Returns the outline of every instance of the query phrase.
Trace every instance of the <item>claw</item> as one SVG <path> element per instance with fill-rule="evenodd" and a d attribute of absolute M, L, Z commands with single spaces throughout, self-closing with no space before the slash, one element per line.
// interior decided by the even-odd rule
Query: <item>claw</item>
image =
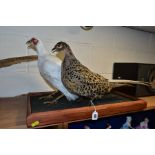
<path fill-rule="evenodd" d="M 47 96 L 45 96 L 39 97 L 39 100 L 46 99 L 54 98 L 53 97 L 53 95 L 51 94 Z"/>
<path fill-rule="evenodd" d="M 60 95 L 56 98 L 54 100 L 50 101 L 42 102 L 45 104 L 52 104 L 50 105 L 54 104 L 57 104 L 59 99 L 60 99 L 65 95 L 62 94 Z"/>
<path fill-rule="evenodd" d="M 53 91 L 52 93 L 46 96 L 39 97 L 39 100 L 45 99 L 49 99 L 54 98 L 52 97 L 60 91 Z"/>

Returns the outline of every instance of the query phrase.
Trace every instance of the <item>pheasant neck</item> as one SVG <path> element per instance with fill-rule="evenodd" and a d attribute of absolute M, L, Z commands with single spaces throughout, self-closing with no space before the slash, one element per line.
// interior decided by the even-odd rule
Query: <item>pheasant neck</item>
<path fill-rule="evenodd" d="M 67 49 L 64 51 L 65 55 L 64 59 L 76 59 L 76 58 L 71 49 Z"/>
<path fill-rule="evenodd" d="M 44 46 L 40 43 L 39 43 L 36 48 L 37 50 L 37 52 L 38 56 L 43 56 L 48 54 Z"/>

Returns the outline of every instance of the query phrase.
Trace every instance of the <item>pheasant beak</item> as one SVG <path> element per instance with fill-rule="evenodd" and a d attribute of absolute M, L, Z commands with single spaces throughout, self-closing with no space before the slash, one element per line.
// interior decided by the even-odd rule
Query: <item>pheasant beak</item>
<path fill-rule="evenodd" d="M 56 48 L 55 47 L 50 51 L 53 53 L 57 52 L 56 51 Z"/>
<path fill-rule="evenodd" d="M 31 47 L 31 44 L 28 40 L 26 43 L 28 49 L 32 48 Z"/>
<path fill-rule="evenodd" d="M 28 49 L 34 49 L 32 50 L 36 51 L 36 47 L 35 46 L 32 42 L 33 41 L 28 41 L 26 42 L 27 48 Z"/>

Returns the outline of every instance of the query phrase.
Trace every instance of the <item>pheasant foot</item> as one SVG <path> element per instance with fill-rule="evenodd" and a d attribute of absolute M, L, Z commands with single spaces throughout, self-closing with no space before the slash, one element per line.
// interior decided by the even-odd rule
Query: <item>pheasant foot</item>
<path fill-rule="evenodd" d="M 52 97 L 60 91 L 52 91 L 54 92 L 50 92 L 52 93 L 46 96 L 39 97 L 39 100 L 45 99 L 43 100 L 48 99 L 54 98 Z"/>
<path fill-rule="evenodd" d="M 60 99 L 65 95 L 62 94 L 58 96 L 58 97 L 51 101 L 46 101 L 42 103 L 47 104 L 52 104 L 50 105 L 54 104 L 57 104 L 59 99 Z"/>

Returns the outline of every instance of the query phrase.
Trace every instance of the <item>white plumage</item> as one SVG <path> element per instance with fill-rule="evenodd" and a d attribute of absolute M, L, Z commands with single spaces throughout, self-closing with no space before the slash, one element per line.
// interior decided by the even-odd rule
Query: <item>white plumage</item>
<path fill-rule="evenodd" d="M 57 57 L 54 55 L 53 55 L 46 51 L 42 42 L 42 41 L 35 38 L 30 39 L 32 40 L 27 41 L 27 44 L 28 48 L 31 48 L 37 52 L 38 58 L 38 66 L 40 73 L 42 76 L 49 84 L 63 93 L 69 101 L 74 100 L 75 100 L 79 97 L 76 95 L 71 93 L 66 89 L 61 80 L 61 65 L 62 61 Z"/>

